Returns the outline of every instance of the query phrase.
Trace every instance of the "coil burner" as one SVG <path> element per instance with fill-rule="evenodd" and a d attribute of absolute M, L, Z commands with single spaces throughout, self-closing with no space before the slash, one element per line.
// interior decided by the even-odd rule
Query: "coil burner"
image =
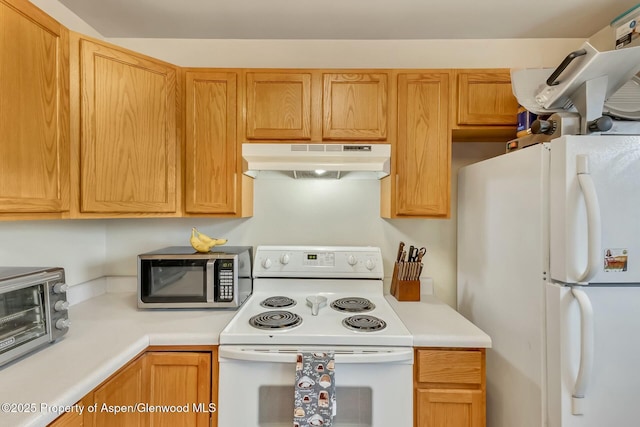
<path fill-rule="evenodd" d="M 381 330 L 386 327 L 386 322 L 376 317 L 367 315 L 355 315 L 343 319 L 342 323 L 346 328 L 358 331 L 368 332 Z"/>
<path fill-rule="evenodd" d="M 261 306 L 267 308 L 283 308 L 292 307 L 296 305 L 296 301 L 288 297 L 284 296 L 274 296 L 268 298 L 264 300 L 260 303 Z"/>
<path fill-rule="evenodd" d="M 357 313 L 367 312 L 372 310 L 376 307 L 371 301 L 365 298 L 357 297 L 348 297 L 342 298 L 336 300 L 331 303 L 331 307 L 336 310 L 344 312 Z"/>
<path fill-rule="evenodd" d="M 264 312 L 250 318 L 249 321 L 250 325 L 256 328 L 261 329 L 273 330 L 274 329 L 290 329 L 302 324 L 302 318 L 296 314 L 288 311 L 278 310 L 274 311 Z"/>

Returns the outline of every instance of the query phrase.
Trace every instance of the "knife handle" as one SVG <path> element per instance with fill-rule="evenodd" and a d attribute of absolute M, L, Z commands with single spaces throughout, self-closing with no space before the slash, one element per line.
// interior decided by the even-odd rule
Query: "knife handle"
<path fill-rule="evenodd" d="M 401 241 L 399 244 L 399 246 L 397 254 L 396 261 L 399 262 L 401 261 L 402 254 L 404 249 L 405 243 Z"/>

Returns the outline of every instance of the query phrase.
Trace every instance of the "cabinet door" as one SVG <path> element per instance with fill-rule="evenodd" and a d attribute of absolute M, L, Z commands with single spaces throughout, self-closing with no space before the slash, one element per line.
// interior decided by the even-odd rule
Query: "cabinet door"
<path fill-rule="evenodd" d="M 88 411 L 87 408 L 93 405 L 93 393 L 86 396 L 80 401 L 75 404 L 72 410 L 61 415 L 49 424 L 48 427 L 83 427 L 92 425 L 93 418 L 90 418 L 86 415 Z M 80 411 L 78 408 L 82 408 L 82 414 Z"/>
<path fill-rule="evenodd" d="M 484 402 L 482 391 L 478 390 L 452 389 L 450 390 L 440 389 L 418 389 L 416 399 L 417 408 L 416 409 L 416 427 L 485 427 Z"/>
<path fill-rule="evenodd" d="M 82 39 L 80 43 L 81 79 L 81 212 L 121 213 L 165 213 L 176 212 L 176 86 L 176 67 L 94 41 Z"/>
<path fill-rule="evenodd" d="M 246 76 L 246 138 L 252 140 L 309 140 L 311 136 L 311 73 L 284 73 L 248 72 Z"/>
<path fill-rule="evenodd" d="M 150 425 L 173 427 L 179 426 L 190 427 L 209 427 L 210 412 L 209 405 L 212 401 L 211 389 L 212 361 L 211 353 L 187 352 L 148 352 L 147 357 L 149 382 L 150 390 L 149 405 L 174 405 L 183 407 L 187 405 L 188 410 L 184 412 L 179 411 L 164 413 L 155 412 L 150 414 Z"/>
<path fill-rule="evenodd" d="M 450 203 L 450 138 L 448 124 L 449 73 L 430 73 L 428 74 L 399 74 L 398 79 L 398 126 L 396 152 L 396 215 L 433 216 L 445 217 L 449 215 Z"/>
<path fill-rule="evenodd" d="M 358 74 L 324 74 L 323 121 L 323 139 L 366 140 L 385 140 L 387 136 L 387 74 L 383 73 Z"/>
<path fill-rule="evenodd" d="M 186 89 L 187 93 L 186 112 L 187 123 L 186 130 L 185 175 L 185 213 L 236 214 L 236 161 L 237 157 L 236 132 L 236 100 L 237 78 L 235 73 L 186 72 Z"/>
<path fill-rule="evenodd" d="M 518 103 L 513 94 L 509 72 L 466 72 L 460 71 L 458 75 L 458 102 L 457 121 L 458 125 L 472 125 L 515 126 L 517 122 L 517 115 Z"/>
<path fill-rule="evenodd" d="M 69 412 L 65 413 L 57 418 L 52 423 L 48 424 L 48 427 L 84 427 L 84 416 L 78 411 L 74 412 Z"/>
<path fill-rule="evenodd" d="M 143 411 L 136 410 L 136 404 L 148 402 L 148 383 L 145 372 L 145 360 L 147 356 L 143 355 L 132 362 L 93 392 L 93 401 L 97 406 L 94 413 L 86 412 L 85 424 L 94 427 L 106 427 L 118 425 L 123 426 L 145 426 L 147 414 Z M 135 410 L 127 411 L 115 412 L 112 408 L 129 406 Z"/>
<path fill-rule="evenodd" d="M 0 0 L 0 213 L 47 212 L 57 213 L 69 210 L 69 49 L 68 30 L 27 1 L 19 0 Z"/>

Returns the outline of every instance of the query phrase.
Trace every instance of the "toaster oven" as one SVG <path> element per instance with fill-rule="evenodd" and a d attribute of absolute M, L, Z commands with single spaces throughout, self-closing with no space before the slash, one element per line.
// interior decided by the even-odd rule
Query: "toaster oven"
<path fill-rule="evenodd" d="M 68 308 L 69 304 L 66 297 L 65 273 L 63 268 L 13 267 L 0 267 L 0 367 L 30 352 L 55 341 L 66 333 L 69 327 Z"/>

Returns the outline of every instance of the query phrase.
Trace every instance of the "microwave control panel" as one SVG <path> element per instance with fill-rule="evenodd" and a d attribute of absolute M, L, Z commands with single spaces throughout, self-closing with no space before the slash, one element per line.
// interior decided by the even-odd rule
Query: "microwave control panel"
<path fill-rule="evenodd" d="M 234 300 L 234 263 L 232 259 L 224 260 L 219 260 L 216 264 L 216 270 L 217 296 L 216 301 L 223 302 L 229 302 Z"/>

